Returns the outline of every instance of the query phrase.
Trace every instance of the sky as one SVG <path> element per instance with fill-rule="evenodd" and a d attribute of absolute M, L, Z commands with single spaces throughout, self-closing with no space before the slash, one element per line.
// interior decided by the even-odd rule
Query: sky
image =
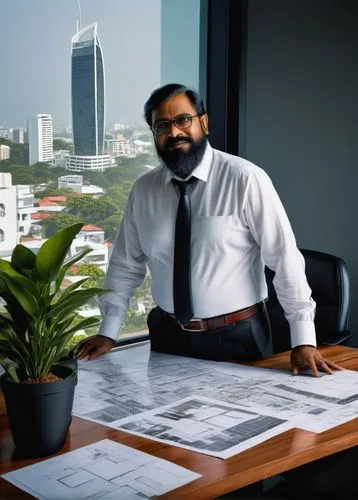
<path fill-rule="evenodd" d="M 0 0 L 0 43 L 1 49 L 0 100 L 0 124 L 8 126 L 25 126 L 28 117 L 38 113 L 48 113 L 52 115 L 54 127 L 66 127 L 71 125 L 70 68 L 71 38 L 76 32 L 77 0 Z M 121 123 L 132 125 L 143 123 L 143 105 L 152 90 L 160 85 L 161 0 L 81 0 L 82 28 L 94 22 L 98 22 L 98 34 L 102 47 L 105 66 L 106 86 L 106 124 Z"/>

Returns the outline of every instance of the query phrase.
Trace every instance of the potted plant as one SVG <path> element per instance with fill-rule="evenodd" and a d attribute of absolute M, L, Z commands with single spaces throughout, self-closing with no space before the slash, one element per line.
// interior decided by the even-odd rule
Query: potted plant
<path fill-rule="evenodd" d="M 107 292 L 100 288 L 80 288 L 87 278 L 81 280 L 62 290 L 61 285 L 68 269 L 75 263 L 83 258 L 91 249 L 86 249 L 66 261 L 66 256 L 73 240 L 82 227 L 82 223 L 71 226 L 50 237 L 41 247 L 37 255 L 21 244 L 17 245 L 12 252 L 11 263 L 0 258 L 0 296 L 5 303 L 0 309 L 0 363 L 5 370 L 1 380 L 12 434 L 17 450 L 26 455 L 41 456 L 54 453 L 63 447 L 71 420 L 74 391 L 77 380 L 76 372 L 67 366 L 57 362 L 66 355 L 68 342 L 77 330 L 97 326 L 100 318 L 94 317 L 78 321 L 77 309 L 95 296 Z"/>

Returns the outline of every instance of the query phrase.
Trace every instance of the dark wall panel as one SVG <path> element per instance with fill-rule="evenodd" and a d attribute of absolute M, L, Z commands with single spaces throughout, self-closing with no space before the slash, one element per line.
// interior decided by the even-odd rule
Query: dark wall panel
<path fill-rule="evenodd" d="M 352 284 L 352 300 L 351 325 L 358 330 L 358 100 L 358 1 L 352 0 L 247 0 L 247 38 L 240 64 L 245 61 L 240 83 L 240 154 L 264 168 L 272 178 L 289 215 L 299 246 L 324 251 L 338 255 L 347 262 Z"/>

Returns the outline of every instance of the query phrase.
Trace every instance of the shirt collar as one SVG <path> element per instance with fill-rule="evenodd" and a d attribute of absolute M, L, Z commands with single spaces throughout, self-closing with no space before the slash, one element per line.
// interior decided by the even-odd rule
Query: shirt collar
<path fill-rule="evenodd" d="M 212 162 L 213 152 L 211 145 L 207 141 L 207 145 L 202 159 L 198 166 L 195 168 L 190 177 L 194 176 L 203 181 L 207 182 Z M 174 175 L 169 168 L 162 164 L 164 171 L 164 184 L 168 184 L 173 178 L 181 181 L 186 179 L 182 179 Z"/>

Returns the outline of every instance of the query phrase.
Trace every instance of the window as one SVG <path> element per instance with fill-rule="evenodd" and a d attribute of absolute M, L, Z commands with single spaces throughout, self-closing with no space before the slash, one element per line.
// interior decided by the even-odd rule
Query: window
<path fill-rule="evenodd" d="M 119 2 L 112 0 L 91 0 L 90 5 L 82 1 L 81 31 L 70 30 L 76 26 L 74 9 L 64 9 L 61 2 L 19 0 L 2 4 L 0 20 L 0 42 L 9 49 L 2 54 L 2 65 L 8 69 L 0 80 L 0 93 L 10 97 L 2 103 L 0 111 L 0 143 L 10 147 L 10 158 L 0 161 L 0 172 L 11 172 L 13 185 L 7 187 L 6 216 L 11 212 L 12 219 L 8 224 L 15 227 L 18 220 L 17 240 L 31 249 L 30 236 L 44 239 L 76 216 L 92 227 L 89 231 L 104 231 L 99 234 L 88 234 L 75 242 L 76 253 L 91 246 L 93 252 L 72 269 L 70 273 L 87 273 L 91 280 L 102 286 L 103 277 L 100 271 L 106 270 L 113 243 L 130 189 L 136 178 L 158 164 L 151 132 L 143 118 L 143 106 L 151 91 L 163 84 L 175 81 L 197 88 L 205 81 L 199 76 L 203 73 L 200 24 L 202 0 L 134 0 Z M 123 325 L 122 338 L 126 339 L 147 331 L 146 317 L 153 304 L 148 275 L 132 300 Z M 4 252 L 10 256 L 17 239 L 9 234 Z M 102 196 L 113 201 L 110 210 L 100 209 Z M 58 178 L 71 175 L 73 179 L 64 188 Z M 89 198 L 80 205 L 75 199 L 82 195 Z M 5 217 L 5 206 L 3 202 L 0 206 L 0 217 Z M 58 219 L 58 223 L 45 224 L 48 217 Z M 44 45 L 43 26 L 50 33 Z"/>
<path fill-rule="evenodd" d="M 88 256 L 85 258 L 86 262 L 101 262 L 105 261 L 105 255 L 94 255 L 92 256 Z"/>

